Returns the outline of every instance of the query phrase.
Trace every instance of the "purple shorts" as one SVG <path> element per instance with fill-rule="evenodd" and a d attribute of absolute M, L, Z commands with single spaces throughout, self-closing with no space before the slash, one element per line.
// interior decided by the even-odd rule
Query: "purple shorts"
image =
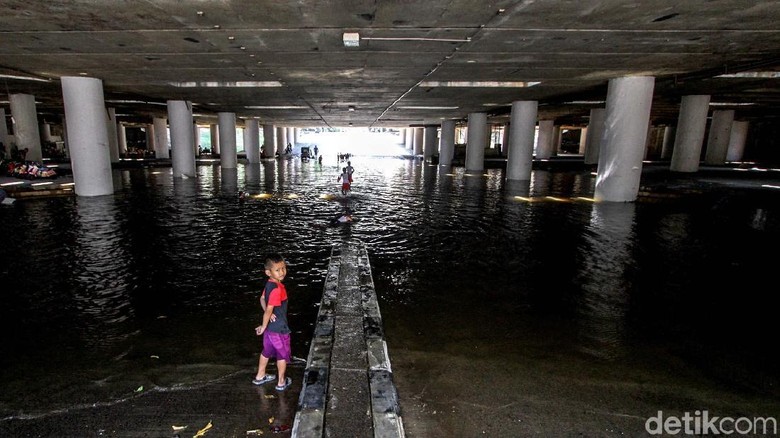
<path fill-rule="evenodd" d="M 280 360 L 290 362 L 291 360 L 290 334 L 281 334 L 279 333 L 266 331 L 263 335 L 263 346 L 262 355 L 267 358 L 271 359 L 275 358 L 278 362 Z"/>

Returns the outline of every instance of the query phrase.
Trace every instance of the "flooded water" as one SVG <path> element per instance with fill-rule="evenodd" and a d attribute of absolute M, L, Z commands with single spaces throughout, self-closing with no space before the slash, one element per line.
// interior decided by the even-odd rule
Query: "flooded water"
<path fill-rule="evenodd" d="M 763 400 L 778 400 L 779 371 L 773 359 L 776 328 L 775 258 L 761 255 L 780 246 L 780 205 L 777 194 L 727 190 L 693 202 L 595 204 L 585 199 L 592 196 L 595 177 L 588 172 L 535 171 L 530 184 L 507 184 L 499 168 L 476 176 L 399 157 L 352 157 L 355 174 L 354 191 L 344 199 L 336 181 L 341 165 L 326 145 L 319 145 L 327 155 L 323 165 L 294 158 L 221 170 L 218 163 L 199 165 L 197 179 L 172 180 L 170 167 L 115 171 L 117 194 L 107 197 L 28 200 L 0 210 L 0 270 L 2 281 L 0 364 L 0 419 L 34 418 L 88 405 L 118 403 L 140 390 L 165 390 L 199 384 L 237 373 L 254 374 L 259 345 L 253 330 L 259 319 L 258 293 L 264 284 L 262 258 L 273 250 L 287 257 L 294 356 L 306 358 L 332 244 L 346 237 L 363 240 L 368 248 L 403 409 L 410 410 L 410 436 L 425 436 L 421 418 L 434 415 L 426 405 L 449 406 L 457 395 L 421 393 L 413 385 L 437 379 L 424 361 L 448 362 L 474 374 L 482 373 L 479 360 L 489 358 L 509 370 L 531 362 L 536 369 L 556 369 L 556 374 L 592 376 L 594 366 L 610 370 L 613 379 L 655 379 L 658 375 L 695 376 L 701 391 L 728 391 Z M 328 227 L 328 220 L 349 208 L 358 221 L 343 227 Z M 483 423 L 516 421 L 498 417 L 479 420 L 461 436 L 473 436 Z M 507 383 L 483 379 L 493 392 Z M 252 196 L 239 203 L 238 189 Z"/>

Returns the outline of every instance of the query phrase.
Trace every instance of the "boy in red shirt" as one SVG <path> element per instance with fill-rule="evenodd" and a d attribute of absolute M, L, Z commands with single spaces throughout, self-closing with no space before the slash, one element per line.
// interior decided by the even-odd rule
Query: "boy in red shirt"
<path fill-rule="evenodd" d="M 252 383 L 259 386 L 277 379 L 276 391 L 283 391 L 289 387 L 292 382 L 291 378 L 285 376 L 287 363 L 291 361 L 290 332 L 287 320 L 287 306 L 288 302 L 286 289 L 282 282 L 287 272 L 286 263 L 280 254 L 272 254 L 265 258 L 265 273 L 269 277 L 260 300 L 264 312 L 261 325 L 255 328 L 257 336 L 263 335 L 263 348 L 259 360 L 258 371 Z M 266 368 L 271 358 L 275 358 L 278 372 L 278 377 L 271 374 L 266 374 Z"/>

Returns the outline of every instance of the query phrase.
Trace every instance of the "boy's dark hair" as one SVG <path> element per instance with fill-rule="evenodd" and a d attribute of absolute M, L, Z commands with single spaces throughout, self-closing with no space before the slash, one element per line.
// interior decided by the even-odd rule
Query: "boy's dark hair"
<path fill-rule="evenodd" d="M 267 255 L 265 259 L 264 268 L 269 270 L 272 266 L 272 264 L 277 263 L 284 262 L 284 259 L 280 254 L 276 253 L 272 253 L 268 255 Z"/>

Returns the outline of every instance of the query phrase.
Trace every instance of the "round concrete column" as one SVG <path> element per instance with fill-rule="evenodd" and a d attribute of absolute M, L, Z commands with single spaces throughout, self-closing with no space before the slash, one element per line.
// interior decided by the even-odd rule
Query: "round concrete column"
<path fill-rule="evenodd" d="M 682 98 L 675 139 L 672 154 L 670 170 L 680 172 L 694 172 L 698 170 L 710 99 L 710 95 L 689 95 Z"/>
<path fill-rule="evenodd" d="M 414 134 L 414 128 L 406 128 L 405 137 L 405 148 L 408 150 L 413 150 Z"/>
<path fill-rule="evenodd" d="M 441 128 L 441 140 L 440 151 L 439 164 L 443 166 L 449 166 L 452 164 L 452 160 L 454 156 L 455 130 L 455 121 L 451 120 L 447 120 L 442 123 Z"/>
<path fill-rule="evenodd" d="M 12 118 L 15 143 L 19 150 L 27 148 L 26 160 L 31 161 L 42 161 L 42 152 L 35 100 L 33 95 L 25 94 L 11 94 L 9 96 Z"/>
<path fill-rule="evenodd" d="M 39 133 L 41 140 L 43 143 L 52 141 L 51 131 L 51 127 L 50 124 L 43 121 L 39 123 Z"/>
<path fill-rule="evenodd" d="M 248 119 L 245 123 L 245 128 L 247 141 L 245 143 L 245 150 L 248 163 L 259 163 L 260 161 L 259 127 L 259 123 L 257 119 Z"/>
<path fill-rule="evenodd" d="M 640 181 L 654 87 L 654 77 L 640 76 L 615 78 L 609 81 L 607 99 L 604 138 L 600 153 L 594 198 L 598 201 L 629 202 L 636 200 Z"/>
<path fill-rule="evenodd" d="M 416 127 L 414 130 L 413 153 L 415 155 L 421 155 L 423 152 L 424 132 L 423 128 Z"/>
<path fill-rule="evenodd" d="M 227 169 L 233 169 L 237 168 L 236 124 L 236 118 L 235 113 L 229 112 L 218 112 L 218 118 L 219 132 L 221 152 L 220 151 L 221 167 Z"/>
<path fill-rule="evenodd" d="M 604 123 L 606 112 L 606 110 L 602 108 L 595 108 L 590 110 L 590 115 L 588 129 L 588 133 L 586 141 L 584 161 L 585 164 L 598 164 L 599 156 L 600 147 L 604 130 Z"/>
<path fill-rule="evenodd" d="M 280 156 L 284 154 L 287 142 L 286 135 L 286 128 L 282 127 L 276 127 L 277 133 L 276 141 L 277 145 L 277 152 Z"/>
<path fill-rule="evenodd" d="M 300 142 L 299 141 L 300 128 L 293 128 L 293 144 L 296 145 Z"/>
<path fill-rule="evenodd" d="M 552 153 L 552 148 L 555 126 L 553 120 L 539 120 L 539 128 L 536 149 L 536 159 L 549 159 Z"/>
<path fill-rule="evenodd" d="M 154 117 L 153 120 L 153 125 L 155 145 L 155 157 L 159 159 L 162 158 L 166 159 L 170 158 L 168 141 L 167 124 L 167 118 Z"/>
<path fill-rule="evenodd" d="M 423 155 L 425 159 L 434 156 L 438 149 L 438 126 L 426 126 L 424 129 L 424 151 Z"/>
<path fill-rule="evenodd" d="M 509 146 L 507 152 L 507 180 L 530 180 L 533 160 L 533 154 L 534 138 L 538 106 L 538 101 L 514 101 L 512 105 L 510 120 Z"/>
<path fill-rule="evenodd" d="M 120 123 L 117 127 L 118 147 L 120 154 L 127 154 L 127 145 L 126 130 L 125 125 Z"/>
<path fill-rule="evenodd" d="M 468 122 L 467 141 L 465 166 L 467 171 L 482 171 L 484 168 L 484 152 L 487 141 L 487 113 L 470 113 L 468 117 Z"/>
<path fill-rule="evenodd" d="M 4 145 L 6 157 L 10 157 L 10 147 L 8 139 L 8 127 L 7 123 L 6 112 L 4 108 L 0 108 L 0 142 Z"/>
<path fill-rule="evenodd" d="M 80 196 L 94 196 L 113 194 L 112 172 L 108 145 L 105 104 L 101 80 L 87 77 L 62 77 L 61 81 L 71 163 L 76 194 Z"/>
<path fill-rule="evenodd" d="M 217 124 L 210 124 L 209 126 L 210 132 L 211 154 L 214 155 L 220 155 L 219 129 Z"/>
<path fill-rule="evenodd" d="M 290 127 L 286 127 L 286 134 L 287 142 L 285 143 L 285 147 L 289 142 L 293 147 L 295 146 L 294 139 L 294 128 Z"/>
<path fill-rule="evenodd" d="M 188 101 L 178 101 L 167 100 L 168 112 L 168 118 L 170 125 L 170 130 L 172 153 L 172 162 L 173 176 L 179 178 L 196 176 L 196 169 L 195 154 L 193 148 L 193 129 L 192 104 Z"/>
<path fill-rule="evenodd" d="M 745 121 L 733 121 L 731 129 L 727 155 L 727 161 L 742 161 L 749 127 L 749 122 Z"/>
<path fill-rule="evenodd" d="M 664 160 L 670 159 L 672 155 L 673 143 L 676 131 L 676 127 L 672 126 L 667 126 L 664 130 L 663 138 L 663 142 L 661 154 L 661 159 Z"/>
<path fill-rule="evenodd" d="M 705 164 L 710 165 L 721 165 L 725 164 L 729 143 L 732 124 L 734 120 L 734 110 L 719 110 L 713 112 L 709 133 L 707 147 L 705 154 Z"/>
<path fill-rule="evenodd" d="M 506 157 L 508 154 L 510 142 L 510 131 L 511 123 L 505 123 L 503 125 L 501 145 L 500 152 L 501 155 Z"/>
<path fill-rule="evenodd" d="M 118 134 L 117 126 L 116 113 L 115 108 L 107 108 L 107 136 L 109 144 L 109 148 L 110 158 L 112 163 L 119 163 L 119 157 Z"/>
<path fill-rule="evenodd" d="M 263 150 L 268 158 L 274 156 L 275 140 L 275 129 L 273 125 L 263 125 L 263 133 L 264 137 Z"/>

